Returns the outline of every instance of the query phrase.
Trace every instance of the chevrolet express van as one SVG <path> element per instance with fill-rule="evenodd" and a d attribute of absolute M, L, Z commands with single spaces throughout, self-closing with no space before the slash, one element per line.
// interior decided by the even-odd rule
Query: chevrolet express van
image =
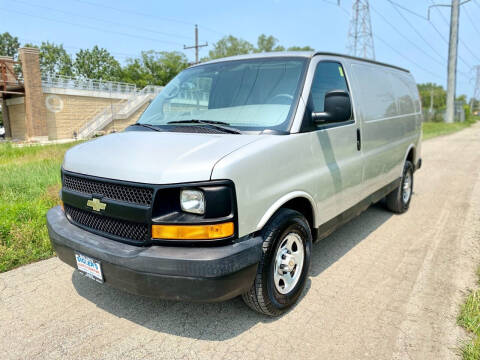
<path fill-rule="evenodd" d="M 62 168 L 62 204 L 47 213 L 49 235 L 58 257 L 92 279 L 135 294 L 169 299 L 199 301 L 222 301 L 240 295 L 253 310 L 272 316 L 281 315 L 298 300 L 308 276 L 313 242 L 323 238 L 371 205 L 385 198 L 386 208 L 398 214 L 408 210 L 412 195 L 414 171 L 421 166 L 420 152 L 422 116 L 418 92 L 412 75 L 406 70 L 378 62 L 330 53 L 312 52 L 288 52 L 249 55 L 220 59 L 193 66 L 177 75 L 147 108 L 136 123 L 122 132 L 105 136 L 77 145 L 66 153 Z"/>

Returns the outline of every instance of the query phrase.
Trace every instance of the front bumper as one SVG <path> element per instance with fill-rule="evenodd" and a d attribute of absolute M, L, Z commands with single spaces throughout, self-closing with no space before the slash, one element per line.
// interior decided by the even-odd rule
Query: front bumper
<path fill-rule="evenodd" d="M 60 207 L 54 207 L 47 214 L 47 227 L 52 244 L 59 258 L 66 263 L 76 268 L 75 251 L 99 260 L 101 264 L 105 283 L 125 291 L 135 294 L 168 299 L 198 301 L 223 301 L 244 293 L 249 289 L 255 277 L 257 266 L 262 254 L 262 237 L 253 237 L 231 245 L 212 247 L 188 247 L 156 246 L 142 247 L 125 244 L 100 236 L 79 228 L 68 221 Z"/>

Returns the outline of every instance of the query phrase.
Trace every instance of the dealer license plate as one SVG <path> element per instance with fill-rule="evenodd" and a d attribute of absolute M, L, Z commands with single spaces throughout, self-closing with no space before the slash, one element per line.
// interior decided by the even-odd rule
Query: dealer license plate
<path fill-rule="evenodd" d="M 86 276 L 98 282 L 103 282 L 103 277 L 100 262 L 89 257 L 79 253 L 75 253 L 75 256 L 78 270 L 82 272 Z"/>

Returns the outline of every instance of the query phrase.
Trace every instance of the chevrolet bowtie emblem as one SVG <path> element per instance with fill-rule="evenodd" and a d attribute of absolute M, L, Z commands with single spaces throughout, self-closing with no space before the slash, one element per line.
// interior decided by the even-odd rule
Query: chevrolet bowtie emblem
<path fill-rule="evenodd" d="M 92 199 L 87 201 L 87 206 L 91 207 L 94 211 L 98 211 L 105 210 L 106 208 L 106 204 L 101 202 L 99 199 L 95 198 Z"/>

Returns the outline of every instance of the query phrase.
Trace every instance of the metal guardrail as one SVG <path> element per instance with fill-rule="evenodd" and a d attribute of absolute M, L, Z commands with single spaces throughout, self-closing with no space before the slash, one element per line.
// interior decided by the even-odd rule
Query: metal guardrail
<path fill-rule="evenodd" d="M 42 86 L 45 88 L 58 88 L 79 90 L 102 91 L 129 94 L 134 94 L 137 90 L 136 85 L 128 83 L 111 81 L 94 80 L 90 79 L 78 78 L 69 77 L 50 73 L 42 74 Z"/>
<path fill-rule="evenodd" d="M 141 90 L 135 92 L 125 103 L 115 104 L 111 107 L 114 113 L 118 113 L 122 111 L 127 111 L 131 109 L 131 107 L 136 105 L 136 103 L 141 102 L 148 96 L 151 98 L 155 97 L 163 88 L 163 86 L 147 85 Z"/>
<path fill-rule="evenodd" d="M 208 91 L 188 90 L 181 90 L 175 100 L 179 101 L 183 100 L 196 101 L 204 102 L 208 103 L 209 97 L 209 93 Z"/>

